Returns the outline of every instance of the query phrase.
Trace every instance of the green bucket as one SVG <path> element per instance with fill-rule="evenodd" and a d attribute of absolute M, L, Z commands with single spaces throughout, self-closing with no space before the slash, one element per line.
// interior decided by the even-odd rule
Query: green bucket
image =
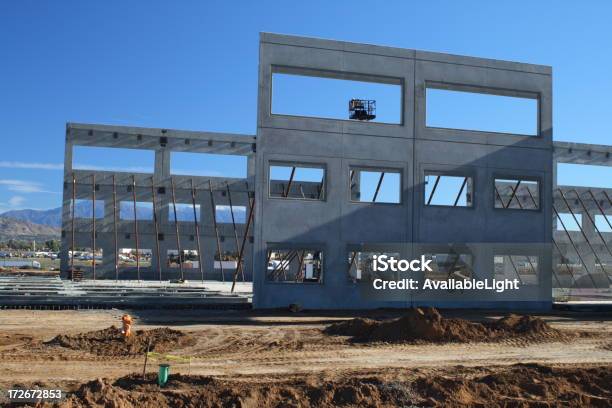
<path fill-rule="evenodd" d="M 159 366 L 158 379 L 158 384 L 159 386 L 163 386 L 167 383 L 169 375 L 169 370 L 170 366 L 167 364 L 160 364 Z"/>

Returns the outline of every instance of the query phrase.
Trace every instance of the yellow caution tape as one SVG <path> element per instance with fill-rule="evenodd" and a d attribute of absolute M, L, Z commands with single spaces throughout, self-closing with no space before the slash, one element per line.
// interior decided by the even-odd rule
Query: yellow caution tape
<path fill-rule="evenodd" d="M 191 356 L 180 356 L 165 354 L 163 354 L 155 352 L 148 352 L 147 354 L 148 358 L 150 358 L 156 360 L 167 360 L 181 362 L 186 363 L 190 363 L 191 361 Z"/>

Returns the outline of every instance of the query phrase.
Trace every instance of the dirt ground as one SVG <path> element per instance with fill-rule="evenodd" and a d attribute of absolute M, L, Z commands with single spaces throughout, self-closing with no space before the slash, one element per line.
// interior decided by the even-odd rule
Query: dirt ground
<path fill-rule="evenodd" d="M 533 401 L 554 401 L 562 390 L 584 405 L 611 406 L 612 394 L 601 401 L 601 393 L 612 391 L 587 389 L 588 384 L 609 380 L 612 367 L 612 322 L 609 317 L 568 314 L 541 317 L 556 332 L 573 334 L 535 340 L 529 337 L 516 336 L 502 337 L 492 342 L 436 343 L 354 342 L 350 336 L 326 335 L 323 330 L 329 325 L 355 316 L 322 313 L 268 314 L 240 311 L 132 311 L 136 330 L 150 330 L 166 327 L 185 333 L 190 340 L 163 347 L 163 353 L 148 362 L 147 372 L 153 377 L 159 363 L 170 363 L 172 373 L 190 377 L 172 377 L 176 384 L 186 383 L 201 390 L 204 383 L 232 389 L 225 393 L 227 400 L 218 400 L 220 405 L 249 406 L 276 406 L 273 398 L 262 402 L 257 393 L 273 394 L 267 386 L 283 383 L 287 386 L 276 391 L 303 403 L 286 406 L 323 406 L 348 405 L 393 406 L 409 400 L 420 406 L 435 406 L 446 400 L 451 405 L 488 404 L 486 395 L 495 395 L 499 398 L 516 398 L 510 405 L 532 405 Z M 72 391 L 85 387 L 83 394 L 101 396 L 100 388 L 113 395 L 128 392 L 132 397 L 141 391 L 145 396 L 147 384 L 135 382 L 134 373 L 142 373 L 144 355 L 140 353 L 100 353 L 95 347 L 73 348 L 51 341 L 57 336 L 77 336 L 119 325 L 123 310 L 50 311 L 2 310 L 0 314 L 0 364 L 3 374 L 0 380 L 0 389 L 38 385 Z M 497 394 L 483 388 L 471 388 L 470 378 L 478 378 L 478 385 L 491 379 L 503 383 L 509 378 L 536 378 L 536 384 L 524 395 L 505 388 Z M 504 315 L 458 312 L 444 314 L 488 323 Z M 310 388 L 318 385 L 332 387 L 329 393 L 319 396 L 309 394 Z M 376 319 L 400 316 L 397 312 L 380 312 L 360 316 Z M 447 388 L 464 389 L 464 397 L 442 393 Z M 162 401 L 135 401 L 133 406 L 154 406 Z M 569 378 L 558 383 L 550 383 L 550 370 L 557 370 L 552 377 Z M 335 395 L 341 389 L 346 389 L 346 395 Z M 79 400 L 68 406 L 81 406 Z M 368 379 L 356 383 L 357 378 Z M 172 399 L 174 406 L 182 406 Z"/>

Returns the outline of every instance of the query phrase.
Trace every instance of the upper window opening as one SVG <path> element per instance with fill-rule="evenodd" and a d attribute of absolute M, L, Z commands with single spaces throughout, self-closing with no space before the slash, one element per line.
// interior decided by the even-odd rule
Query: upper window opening
<path fill-rule="evenodd" d="M 608 188 L 612 188 L 612 167 L 610 166 L 587 165 L 570 163 L 557 163 L 557 185 Z"/>
<path fill-rule="evenodd" d="M 428 86 L 426 92 L 426 127 L 432 127 L 505 133 L 534 136 L 538 135 L 538 99 L 534 98 L 510 96 L 442 89 Z"/>
<path fill-rule="evenodd" d="M 246 224 L 246 206 L 226 205 L 216 205 L 215 208 L 216 223 L 227 223 Z"/>
<path fill-rule="evenodd" d="M 390 81 L 390 79 L 381 79 L 381 82 L 371 82 L 355 79 L 358 75 L 348 75 L 349 79 L 343 78 L 321 77 L 274 72 L 272 76 L 272 97 L 271 110 L 273 114 L 313 117 L 332 119 L 368 121 L 379 123 L 401 124 L 402 100 L 402 87 L 398 80 L 393 81 L 397 83 L 380 83 Z"/>
<path fill-rule="evenodd" d="M 153 173 L 154 169 L 155 155 L 153 150 L 118 148 L 101 147 L 81 146 L 77 145 L 73 147 L 73 161 L 72 165 L 73 169 L 78 170 L 108 171 L 115 172 L 144 173 Z"/>
<path fill-rule="evenodd" d="M 424 204 L 428 206 L 441 206 L 464 207 L 471 207 L 473 204 L 473 181 L 471 177 L 465 176 L 446 175 L 439 173 L 425 173 L 425 183 Z"/>
<path fill-rule="evenodd" d="M 175 203 L 177 204 L 170 203 L 168 206 L 168 216 L 170 221 L 173 222 L 175 221 L 175 213 L 176 215 L 176 221 L 179 222 L 200 222 L 200 205 L 198 204 L 195 205 L 195 210 L 193 204 L 181 203 Z M 194 210 L 195 212 L 195 218 L 194 215 Z"/>
<path fill-rule="evenodd" d="M 247 178 L 247 156 L 220 154 L 181 152 L 171 152 L 170 165 L 170 171 L 172 175 L 186 175 L 215 177 L 238 178 Z"/>
<path fill-rule="evenodd" d="M 495 178 L 494 184 L 495 196 L 495 208 L 508 209 L 533 210 L 538 210 L 540 205 L 539 202 L 539 181 L 523 179 L 507 179 Z"/>
<path fill-rule="evenodd" d="M 349 175 L 351 201 L 357 202 L 380 203 L 388 203 L 397 204 L 401 203 L 401 175 L 399 170 L 395 169 L 370 169 L 350 168 Z"/>
<path fill-rule="evenodd" d="M 290 164 L 270 165 L 269 178 L 269 196 L 276 198 L 293 198 L 311 200 L 324 200 L 325 190 L 325 167 L 306 167 L 306 165 Z"/>
<path fill-rule="evenodd" d="M 104 218 L 104 200 L 95 200 L 95 203 L 90 199 L 76 199 L 75 201 L 71 200 L 71 211 L 75 218 L 92 218 L 92 215 L 95 211 L 95 218 L 98 219 Z M 94 203 L 96 208 L 94 210 Z"/>
<path fill-rule="evenodd" d="M 153 220 L 153 202 L 129 201 L 121 201 L 119 204 L 119 216 L 120 220 L 134 221 L 136 215 L 136 219 L 140 221 L 145 220 Z"/>

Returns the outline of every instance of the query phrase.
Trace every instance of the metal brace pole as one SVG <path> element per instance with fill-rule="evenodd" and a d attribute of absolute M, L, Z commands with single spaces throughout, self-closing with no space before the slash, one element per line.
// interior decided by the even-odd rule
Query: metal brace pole
<path fill-rule="evenodd" d="M 233 229 L 235 240 L 236 250 L 239 251 L 239 243 L 234 214 L 233 210 L 233 206 L 231 197 L 231 193 L 228 182 L 227 184 L 226 182 L 226 186 L 228 197 L 232 222 Z M 244 273 L 241 263 L 239 266 L 237 263 L 237 268 L 240 268 L 243 282 L 245 281 Z"/>
<path fill-rule="evenodd" d="M 193 179 L 191 179 L 191 188 L 192 202 L 194 217 L 194 225 L 196 237 L 196 242 L 198 250 L 198 263 L 200 271 L 202 283 L 204 282 L 204 274 L 202 257 L 200 237 L 200 232 L 197 213 L 196 206 L 196 196 L 194 184 Z"/>
<path fill-rule="evenodd" d="M 601 233 L 597 227 L 595 221 L 590 215 L 586 206 L 582 200 L 576 189 L 571 190 L 574 192 L 577 198 L 581 205 L 584 210 L 587 217 L 592 224 L 599 237 L 602 241 L 608 253 L 612 256 L 612 253 Z"/>
<path fill-rule="evenodd" d="M 140 257 L 139 240 L 138 221 L 137 216 L 136 193 L 136 186 L 135 177 L 136 176 L 132 175 L 132 193 L 133 203 L 134 225 L 135 240 L 136 248 L 136 256 L 137 274 L 137 278 L 140 282 Z"/>
<path fill-rule="evenodd" d="M 506 208 L 503 200 L 500 194 L 498 188 L 497 190 L 497 186 L 494 186 L 494 189 L 498 199 L 499 199 L 501 204 L 501 208 Z M 498 208 L 497 206 L 496 208 Z"/>
<path fill-rule="evenodd" d="M 160 282 L 162 281 L 162 271 L 160 251 L 159 236 L 159 230 L 157 214 L 156 202 L 156 198 L 154 178 L 152 176 L 151 179 L 152 204 L 153 215 L 154 227 L 156 247 L 156 259 L 159 278 Z"/>
<path fill-rule="evenodd" d="M 95 205 L 96 198 L 95 187 L 95 172 L 92 176 L 92 262 L 93 280 L 96 280 L 96 226 Z"/>
<path fill-rule="evenodd" d="M 114 244 L 114 253 L 115 273 L 116 281 L 118 281 L 119 268 L 118 267 L 118 246 L 117 223 L 117 218 L 116 195 L 116 177 L 114 173 L 112 176 L 112 181 L 113 187 L 112 185 L 113 205 L 113 222 Z"/>
<path fill-rule="evenodd" d="M 298 270 L 298 275 L 296 275 L 296 282 L 298 281 L 298 277 L 303 279 L 305 278 L 305 274 L 303 274 L 302 269 L 303 263 L 305 256 L 305 251 L 301 251 L 301 255 L 297 255 L 299 262 L 297 272 Z"/>
<path fill-rule="evenodd" d="M 596 198 L 590 189 L 589 188 L 588 192 L 598 208 L 611 230 L 612 230 L 612 224 L 609 220 L 603 209 L 600 205 Z"/>
<path fill-rule="evenodd" d="M 576 282 L 576 280 L 571 269 L 567 263 L 564 263 L 565 266 L 568 272 L 572 279 L 574 285 Z M 553 237 L 552 241 L 558 252 L 563 259 L 565 256 L 561 250 L 557 243 Z M 558 282 L 560 287 L 562 287 L 562 285 L 553 268 L 553 273 Z"/>
<path fill-rule="evenodd" d="M 291 172 L 289 180 L 287 186 L 287 190 L 283 192 L 283 197 L 288 197 L 293 180 L 295 173 L 296 168 L 297 167 L 293 166 Z"/>
<path fill-rule="evenodd" d="M 76 179 L 74 173 L 72 173 L 72 203 L 71 226 L 71 256 L 70 263 L 71 273 L 71 277 L 74 281 L 74 266 L 75 244 L 75 222 L 76 200 Z"/>
<path fill-rule="evenodd" d="M 358 251 L 354 250 L 353 253 L 351 260 L 349 263 L 348 272 L 350 276 L 350 272 L 355 262 L 355 261 Z M 355 279 L 357 279 L 356 277 Z"/>
<path fill-rule="evenodd" d="M 603 193 L 606 197 L 608 201 L 610 204 L 611 206 L 612 204 L 612 200 L 609 196 L 606 191 L 603 191 Z"/>
<path fill-rule="evenodd" d="M 177 251 L 181 280 L 182 281 L 184 280 L 183 265 L 182 258 L 183 260 L 182 252 L 180 244 L 180 240 L 178 222 L 176 207 L 175 189 L 174 180 L 171 176 L 171 183 L 172 197 L 174 216 L 174 220 L 176 237 Z"/>
<path fill-rule="evenodd" d="M 441 177 L 440 175 L 437 175 L 435 180 L 434 185 L 431 192 L 426 205 L 430 205 L 431 202 L 433 198 L 438 185 Z M 503 206 L 503 201 L 502 204 Z"/>
<path fill-rule="evenodd" d="M 516 194 L 518 190 L 522 180 L 518 180 L 518 181 L 515 187 L 513 188 L 510 186 L 512 193 L 508 202 L 505 208 L 509 208 L 514 197 L 516 196 L 518 202 L 520 207 L 522 208 L 522 206 L 518 197 Z"/>
<path fill-rule="evenodd" d="M 552 267 L 552 273 L 560 287 L 562 286 L 561 282 L 558 277 L 555 271 L 555 267 Z M 537 207 L 537 205 L 536 201 L 531 192 L 529 188 L 527 186 L 527 191 L 535 207 Z M 563 254 L 552 236 L 551 235 L 551 239 L 553 243 L 556 247 L 561 256 L 563 257 Z M 567 264 L 565 264 L 568 271 L 574 282 L 575 283 L 575 279 L 571 270 Z M 533 269 L 533 266 L 528 258 L 529 262 Z M 520 201 L 518 201 L 519 205 L 522 208 Z"/>
<path fill-rule="evenodd" d="M 519 273 L 512 259 L 512 255 L 507 255 L 510 262 L 522 286 L 523 283 Z"/>
<path fill-rule="evenodd" d="M 255 198 L 249 200 L 250 202 L 250 206 L 248 218 L 239 254 L 238 263 L 241 264 L 242 262 L 246 240 L 248 236 L 250 226 L 252 222 L 255 203 Z M 232 286 L 231 291 L 233 293 L 236 282 L 238 272 L 237 268 L 234 273 Z M 268 256 L 268 263 L 269 261 L 269 254 Z M 266 267 L 267 269 L 267 262 Z"/>
<path fill-rule="evenodd" d="M 372 202 L 376 202 L 377 197 L 383 180 L 385 174 L 384 170 L 382 173 L 381 171 L 381 175 L 377 184 L 375 192 L 373 197 Z"/>
<path fill-rule="evenodd" d="M 280 268 L 279 270 L 276 266 L 273 270 L 273 273 L 277 271 L 282 272 L 285 280 L 287 280 L 286 269 L 297 255 L 297 250 L 290 250 L 287 254 L 287 258 L 282 258 L 280 264 Z"/>
<path fill-rule="evenodd" d="M 579 252 L 576 246 L 571 237 L 571 236 L 559 214 L 554 206 L 552 206 L 553 211 L 554 211 L 556 216 L 560 222 L 571 244 L 579 259 L 584 267 L 586 272 L 589 276 L 594 286 L 596 286 L 596 284 L 593 278 Z"/>
<path fill-rule="evenodd" d="M 219 255 L 220 268 L 223 282 L 225 281 L 224 276 L 224 272 L 222 256 L 220 240 L 217 222 L 216 219 L 216 209 L 212 187 L 212 184 L 209 178 L 208 182 L 211 204 L 211 208 L 212 214 L 213 224 L 215 232 L 217 247 L 218 257 Z M 213 257 L 213 267 L 214 265 L 214 255 Z"/>
<path fill-rule="evenodd" d="M 467 183 L 468 179 L 468 177 L 465 177 L 460 189 L 457 196 L 455 201 L 453 205 L 453 207 L 456 207 L 460 199 L 462 193 Z M 467 201 L 466 199 L 466 203 L 467 205 Z"/>

